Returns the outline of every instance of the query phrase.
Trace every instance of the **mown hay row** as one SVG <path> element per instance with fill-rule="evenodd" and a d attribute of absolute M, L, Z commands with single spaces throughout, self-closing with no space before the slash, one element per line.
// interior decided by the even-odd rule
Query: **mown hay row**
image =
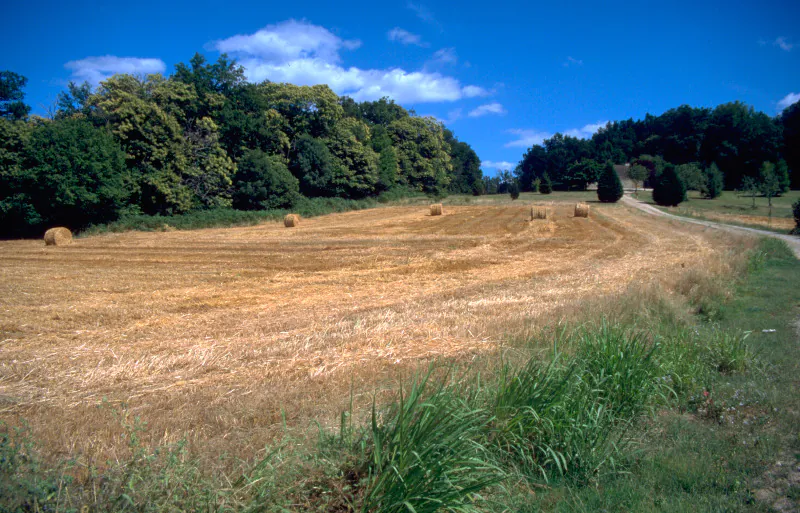
<path fill-rule="evenodd" d="M 46 245 L 64 246 L 70 244 L 72 241 L 72 233 L 68 228 L 62 227 L 57 227 L 49 229 L 45 232 L 44 239 Z"/>

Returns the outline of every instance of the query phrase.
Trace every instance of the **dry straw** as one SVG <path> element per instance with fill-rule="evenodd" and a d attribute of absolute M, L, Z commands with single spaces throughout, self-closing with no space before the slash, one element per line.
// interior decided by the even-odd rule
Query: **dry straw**
<path fill-rule="evenodd" d="M 430 207 L 430 215 L 432 216 L 436 216 L 443 215 L 443 206 L 440 202 L 439 204 L 431 204 Z"/>
<path fill-rule="evenodd" d="M 44 238 L 46 245 L 51 246 L 49 245 L 61 246 L 70 244 L 72 241 L 72 234 L 70 230 L 64 227 L 49 228 L 45 233 Z"/>
<path fill-rule="evenodd" d="M 551 215 L 550 209 L 543 207 L 535 206 L 531 208 L 531 221 L 538 219 L 548 219 Z"/>
<path fill-rule="evenodd" d="M 575 205 L 574 216 L 578 217 L 589 218 L 589 212 L 590 208 L 588 204 L 583 203 L 579 203 Z"/>
<path fill-rule="evenodd" d="M 294 227 L 298 225 L 300 220 L 300 218 L 298 214 L 287 214 L 284 219 L 284 223 L 285 227 Z"/>

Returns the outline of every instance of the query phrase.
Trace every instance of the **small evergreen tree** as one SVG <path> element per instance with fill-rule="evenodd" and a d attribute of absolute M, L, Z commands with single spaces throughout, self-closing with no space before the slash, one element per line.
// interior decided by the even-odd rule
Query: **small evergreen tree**
<path fill-rule="evenodd" d="M 722 192 L 724 184 L 724 178 L 721 172 L 715 163 L 712 163 L 710 167 L 705 170 L 705 177 L 704 198 L 713 199 L 720 196 Z"/>
<path fill-rule="evenodd" d="M 542 177 L 540 184 L 538 189 L 540 194 L 551 194 L 553 189 L 552 182 L 548 174 L 546 172 Z"/>
<path fill-rule="evenodd" d="M 793 214 L 795 223 L 795 227 L 791 233 L 795 234 L 800 235 L 800 199 L 792 204 Z"/>
<path fill-rule="evenodd" d="M 512 201 L 518 199 L 520 194 L 520 188 L 518 183 L 515 179 L 509 184 L 508 188 L 509 194 L 512 200 Z"/>
<path fill-rule="evenodd" d="M 686 200 L 686 189 L 684 184 L 678 176 L 674 166 L 668 163 L 664 168 L 663 171 L 656 181 L 653 191 L 653 199 L 658 205 L 665 206 L 675 206 Z"/>
<path fill-rule="evenodd" d="M 601 202 L 608 203 L 615 203 L 624 195 L 623 187 L 618 174 L 611 163 L 609 162 L 601 174 L 598 180 L 598 188 L 597 190 L 598 198 Z"/>
<path fill-rule="evenodd" d="M 483 179 L 477 178 L 474 182 L 472 186 L 472 192 L 473 196 L 479 196 L 483 195 L 485 191 L 485 187 Z"/>

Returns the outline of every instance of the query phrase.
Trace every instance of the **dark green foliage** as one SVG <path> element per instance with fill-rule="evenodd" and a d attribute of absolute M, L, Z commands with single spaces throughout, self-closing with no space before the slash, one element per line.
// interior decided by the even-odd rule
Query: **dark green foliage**
<path fill-rule="evenodd" d="M 795 223 L 795 227 L 792 232 L 792 233 L 800 235 L 800 199 L 792 204 L 792 210 Z"/>
<path fill-rule="evenodd" d="M 453 177 L 449 185 L 448 190 L 453 193 L 460 194 L 468 194 L 472 192 L 472 186 L 476 180 L 483 176 L 480 167 L 481 161 L 470 145 L 457 139 L 449 129 L 444 130 L 445 141 L 450 147 L 451 164 L 453 169 L 452 173 Z"/>
<path fill-rule="evenodd" d="M 776 165 L 775 170 L 776 177 L 778 184 L 778 196 L 789 191 L 790 185 L 790 179 L 789 175 L 788 166 L 785 160 L 781 159 Z"/>
<path fill-rule="evenodd" d="M 598 198 L 601 202 L 608 203 L 615 203 L 622 197 L 624 192 L 622 184 L 618 175 L 612 164 L 609 162 L 605 167 L 598 180 L 598 188 L 597 190 Z"/>
<path fill-rule="evenodd" d="M 715 163 L 712 163 L 710 167 L 705 170 L 705 184 L 703 194 L 703 196 L 709 199 L 712 199 L 720 196 L 724 186 L 723 175 Z"/>
<path fill-rule="evenodd" d="M 596 182 L 602 174 L 603 170 L 603 166 L 598 162 L 592 159 L 584 158 L 579 161 L 570 165 L 565 176 L 565 180 L 569 190 L 586 190 L 589 183 Z"/>
<path fill-rule="evenodd" d="M 25 95 L 23 89 L 27 82 L 27 78 L 11 71 L 0 71 L 0 117 L 11 120 L 17 120 L 24 119 L 30 113 L 30 106 L 26 105 L 23 101 Z"/>
<path fill-rule="evenodd" d="M 57 106 L 56 118 L 70 117 L 79 114 L 86 116 L 91 115 L 89 102 L 92 92 L 92 88 L 88 82 L 84 82 L 80 85 L 73 82 L 68 82 L 67 91 L 59 93 L 57 100 Z"/>
<path fill-rule="evenodd" d="M 480 178 L 475 180 L 472 186 L 472 192 L 473 196 L 480 196 L 484 194 L 485 192 L 485 188 L 484 181 Z"/>
<path fill-rule="evenodd" d="M 779 122 L 782 126 L 783 130 L 783 155 L 790 171 L 791 179 L 791 187 L 796 189 L 800 187 L 800 102 L 796 102 L 785 109 L 784 109 L 779 118 Z"/>
<path fill-rule="evenodd" d="M 75 230 L 91 224 L 113 221 L 124 210 L 133 189 L 132 180 L 125 166 L 125 156 L 113 137 L 107 130 L 95 127 L 84 119 L 65 119 L 60 121 L 46 123 L 32 130 L 25 149 L 24 171 L 18 174 L 12 188 L 16 192 L 3 207 L 3 214 L 12 216 L 9 220 L 1 223 L 8 232 L 3 235 L 18 234 L 32 235 L 54 225 L 65 226 Z"/>
<path fill-rule="evenodd" d="M 268 155 L 260 150 L 247 150 L 239 163 L 234 182 L 233 207 L 242 210 L 264 210 L 286 208 L 291 207 L 299 198 L 299 191 L 298 180 L 291 174 L 283 161 L 278 156 Z"/>
<path fill-rule="evenodd" d="M 387 146 L 380 152 L 378 166 L 378 190 L 387 190 L 393 187 L 397 180 L 398 170 L 398 166 L 396 150 L 391 145 Z"/>
<path fill-rule="evenodd" d="M 538 192 L 541 194 L 551 194 L 553 190 L 552 182 L 549 176 L 546 172 L 542 177 L 539 184 L 539 188 Z"/>
<path fill-rule="evenodd" d="M 328 148 L 324 142 L 305 133 L 295 141 L 291 162 L 291 169 L 294 176 L 298 178 L 300 185 L 300 191 L 306 196 L 335 196 L 338 177 L 338 169 Z"/>
<path fill-rule="evenodd" d="M 679 177 L 673 165 L 669 164 L 665 166 L 663 171 L 657 179 L 653 189 L 653 199 L 658 205 L 667 206 L 676 206 L 686 199 L 686 190 L 685 186 Z"/>
<path fill-rule="evenodd" d="M 520 188 L 518 182 L 515 180 L 509 184 L 508 189 L 509 194 L 512 200 L 515 200 L 519 198 L 520 192 Z"/>

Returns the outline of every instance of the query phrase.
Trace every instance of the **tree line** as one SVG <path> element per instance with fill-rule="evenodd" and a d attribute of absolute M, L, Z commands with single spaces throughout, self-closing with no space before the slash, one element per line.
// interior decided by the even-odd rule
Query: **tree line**
<path fill-rule="evenodd" d="M 362 198 L 400 189 L 433 194 L 472 193 L 482 178 L 479 158 L 469 144 L 459 141 L 449 129 L 432 117 L 421 117 L 388 99 L 360 102 L 337 95 L 326 85 L 306 86 L 270 82 L 248 83 L 243 68 L 224 54 L 214 63 L 197 54 L 187 63 L 177 64 L 172 76 L 115 74 L 94 89 L 88 84 L 69 83 L 46 118 L 30 115 L 30 107 L 23 102 L 26 78 L 9 71 L 0 72 L 0 236 L 30 236 L 55 223 L 77 229 L 114 220 L 127 214 L 172 215 L 196 210 L 226 208 L 249 210 L 290 208 L 304 197 Z"/>
<path fill-rule="evenodd" d="M 723 188 L 736 189 L 751 187 L 750 182 L 763 183 L 763 166 L 765 162 L 773 164 L 781 171 L 785 170 L 793 188 L 800 188 L 800 103 L 795 103 L 773 118 L 739 101 L 708 108 L 697 108 L 684 105 L 657 116 L 647 114 L 644 119 L 609 122 L 589 139 L 582 139 L 558 133 L 527 150 L 512 174 L 524 192 L 535 190 L 535 185 L 547 179 L 556 190 L 581 190 L 598 179 L 607 162 L 637 164 L 647 169 L 647 175 L 640 178 L 642 185 L 652 186 L 666 165 L 675 166 L 689 188 L 710 191 L 714 196 L 721 177 Z"/>

